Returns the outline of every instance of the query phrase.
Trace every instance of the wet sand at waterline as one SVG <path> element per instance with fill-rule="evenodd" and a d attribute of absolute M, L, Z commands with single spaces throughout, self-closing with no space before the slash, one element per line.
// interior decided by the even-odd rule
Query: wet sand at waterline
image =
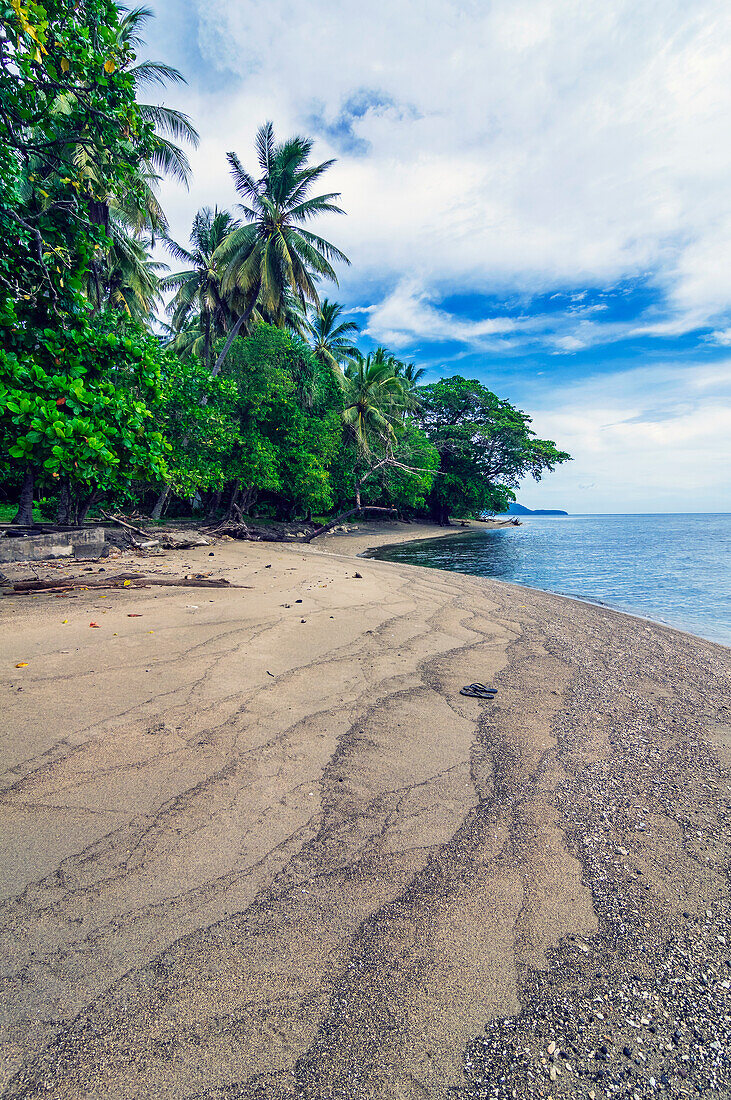
<path fill-rule="evenodd" d="M 665 1095 L 697 1095 L 693 1080 L 728 1096 L 728 1066 L 718 1031 L 728 1010 L 729 947 L 728 828 L 731 752 L 730 651 L 721 646 L 609 610 L 498 582 L 354 557 L 370 545 L 436 534 L 432 527 L 381 525 L 299 546 L 227 542 L 144 561 L 126 555 L 123 566 L 170 573 L 209 572 L 250 588 L 223 590 L 157 588 L 2 599 L 2 761 L 0 906 L 3 1096 L 60 1098 L 286 1098 L 374 1100 L 450 1097 L 632 1095 L 662 1075 Z M 493 703 L 464 698 L 458 689 L 475 679 L 499 688 Z M 645 1006 L 629 1056 L 621 1052 L 634 998 Z"/>

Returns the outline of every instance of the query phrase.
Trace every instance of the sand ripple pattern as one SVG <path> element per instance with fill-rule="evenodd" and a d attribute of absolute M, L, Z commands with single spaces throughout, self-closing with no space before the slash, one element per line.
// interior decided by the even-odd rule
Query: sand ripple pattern
<path fill-rule="evenodd" d="M 677 737 L 715 738 L 714 767 L 726 765 L 731 729 L 724 689 L 728 650 L 620 615 L 507 585 L 374 561 L 357 562 L 336 554 L 247 545 L 227 550 L 226 576 L 254 586 L 253 592 L 215 592 L 195 609 L 177 592 L 117 594 L 107 619 L 121 626 L 113 643 L 42 628 L 59 610 L 50 600 L 20 611 L 15 626 L 36 654 L 21 693 L 9 685 L 10 720 L 0 810 L 6 854 L 0 929 L 5 1097 L 113 1100 L 138 1098 L 408 1100 L 445 1097 L 464 1084 L 463 1053 L 492 1018 L 519 1013 L 528 977 L 556 965 L 562 945 L 598 934 L 594 879 L 607 869 L 588 864 L 581 842 L 606 812 L 595 778 L 612 757 L 614 735 L 639 709 L 645 715 L 648 751 Z M 682 871 L 700 901 L 724 890 L 723 869 L 678 852 L 678 808 L 669 802 L 656 821 L 655 877 L 659 883 Z M 487 704 L 459 696 L 459 686 L 474 679 L 498 684 L 498 700 Z M 87 592 L 73 609 L 85 619 L 98 598 Z"/>

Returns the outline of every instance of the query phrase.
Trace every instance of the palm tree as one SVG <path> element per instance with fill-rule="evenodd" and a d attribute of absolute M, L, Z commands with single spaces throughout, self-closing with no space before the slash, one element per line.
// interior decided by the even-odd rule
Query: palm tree
<path fill-rule="evenodd" d="M 398 361 L 396 369 L 397 374 L 411 387 L 417 387 L 422 377 L 427 373 L 425 368 L 416 368 L 413 363 L 405 363 Z"/>
<path fill-rule="evenodd" d="M 316 285 L 318 277 L 338 283 L 331 261 L 338 260 L 348 264 L 348 258 L 331 243 L 307 229 L 306 224 L 323 213 L 344 213 L 336 203 L 339 193 L 310 196 L 311 188 L 334 162 L 330 160 L 317 165 L 308 164 L 313 142 L 297 136 L 280 144 L 276 144 L 272 123 L 268 122 L 257 132 L 256 145 L 261 176 L 257 179 L 244 169 L 235 153 L 229 153 L 228 158 L 237 192 L 245 200 L 240 206 L 245 224 L 233 231 L 218 249 L 217 258 L 225 268 L 223 283 L 224 292 L 241 291 L 248 303 L 232 328 L 213 369 L 213 375 L 217 374 L 233 341 L 257 308 L 270 315 L 278 316 L 288 289 L 301 305 L 319 303 Z"/>
<path fill-rule="evenodd" d="M 168 306 L 172 328 L 175 333 L 189 336 L 197 325 L 200 335 L 200 353 L 204 363 L 210 368 L 215 341 L 227 331 L 234 321 L 230 302 L 222 292 L 220 266 L 214 256 L 222 243 L 240 224 L 229 212 L 215 208 L 203 208 L 195 216 L 190 236 L 190 250 L 167 238 L 164 243 L 175 259 L 190 266 L 163 279 L 162 290 L 175 292 Z M 187 341 L 180 341 L 180 348 Z"/>
<path fill-rule="evenodd" d="M 112 223 L 108 231 L 112 242 L 104 255 L 102 281 L 106 294 L 106 303 L 113 308 L 120 309 L 129 316 L 143 323 L 148 321 L 161 301 L 161 272 L 167 269 L 166 265 L 152 259 L 149 239 L 132 236 L 119 223 Z M 95 276 L 94 294 L 98 295 L 99 283 Z M 97 299 L 97 308 L 103 304 Z"/>
<path fill-rule="evenodd" d="M 340 375 L 339 366 L 346 357 L 357 355 L 357 349 L 350 341 L 349 337 L 359 331 L 359 327 L 354 321 L 339 321 L 344 310 L 342 306 L 325 298 L 320 305 L 313 308 L 306 325 L 306 330 L 315 356 L 321 363 L 330 367 Z"/>
<path fill-rule="evenodd" d="M 304 338 L 306 334 L 307 324 L 307 316 L 298 297 L 292 292 L 291 288 L 286 286 L 278 307 L 276 311 L 268 311 L 260 301 L 251 314 L 250 322 L 263 321 L 279 328 L 286 329 L 298 336 Z"/>
<path fill-rule="evenodd" d="M 138 103 L 138 108 L 144 121 L 151 123 L 155 130 L 155 140 L 153 152 L 145 167 L 148 177 L 153 178 L 157 172 L 170 176 L 187 185 L 191 170 L 187 156 L 177 143 L 182 140 L 190 143 L 194 148 L 198 146 L 199 136 L 189 117 L 182 112 L 165 106 Z M 160 62 L 146 61 L 126 69 L 132 78 L 135 91 L 149 85 L 186 84 L 185 78 L 176 68 Z M 146 22 L 153 17 L 153 12 L 147 7 L 139 7 L 129 11 L 120 23 L 118 45 L 127 52 L 131 60 L 135 60 L 135 51 L 145 45 L 141 32 Z"/>
<path fill-rule="evenodd" d="M 351 433 L 359 452 L 364 455 L 369 455 L 375 443 L 388 444 L 395 436 L 395 426 L 398 422 L 403 389 L 401 381 L 395 373 L 392 363 L 374 353 L 365 358 L 351 359 L 345 364 L 344 383 L 345 400 L 343 414 L 344 423 Z"/>
<path fill-rule="evenodd" d="M 403 388 L 404 412 L 409 411 L 414 412 L 420 408 L 420 402 L 418 394 L 418 386 L 420 381 L 426 373 L 426 368 L 418 368 L 412 363 L 404 363 L 400 361 L 395 361 L 395 370 L 402 383 Z"/>
<path fill-rule="evenodd" d="M 343 423 L 356 445 L 357 465 L 354 487 L 356 508 L 361 508 L 361 488 L 364 482 L 379 470 L 391 466 L 406 470 L 411 470 L 396 459 L 394 453 L 398 430 L 402 428 L 404 401 L 404 383 L 395 370 L 395 361 L 384 348 L 379 348 L 365 358 L 351 359 L 345 364 Z"/>
<path fill-rule="evenodd" d="M 158 302 L 159 290 L 157 284 L 161 267 L 150 259 L 147 249 L 154 247 L 156 236 L 165 236 L 168 231 L 168 223 L 156 194 L 156 188 L 163 175 L 169 175 L 187 185 L 191 167 L 184 151 L 176 142 L 182 139 L 197 147 L 199 137 L 188 116 L 172 108 L 138 102 L 138 109 L 143 119 L 154 127 L 153 149 L 148 159 L 139 166 L 129 187 L 122 193 L 108 194 L 89 203 L 91 219 L 104 227 L 112 242 L 110 249 L 98 248 L 90 266 L 90 299 L 99 307 L 103 298 L 129 310 L 132 302 L 140 300 L 140 292 L 147 287 L 142 297 L 150 304 L 146 316 Z M 116 43 L 119 53 L 128 59 L 124 67 L 130 76 L 136 92 L 149 84 L 187 83 L 178 69 L 159 62 L 147 61 L 135 65 L 136 51 L 145 45 L 140 32 L 152 15 L 148 8 L 140 7 L 128 12 L 120 22 Z M 98 152 L 81 142 L 74 152 L 74 161 L 79 175 L 87 180 L 91 193 L 97 193 L 100 179 Z M 49 108 L 62 114 L 65 108 L 63 95 Z M 123 276 L 128 282 L 127 292 L 120 294 L 119 278 Z"/>

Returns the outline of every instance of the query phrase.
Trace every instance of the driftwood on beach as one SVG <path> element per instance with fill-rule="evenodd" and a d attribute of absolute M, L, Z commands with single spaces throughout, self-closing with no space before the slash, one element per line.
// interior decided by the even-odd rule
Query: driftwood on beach
<path fill-rule="evenodd" d="M 332 530 L 345 520 L 358 513 L 373 513 L 398 518 L 398 509 L 366 505 L 354 508 L 340 514 L 325 524 L 314 527 L 310 524 L 298 524 L 298 532 L 294 533 L 271 527 L 250 524 L 245 521 L 241 509 L 235 504 L 233 510 L 235 518 L 228 518 L 218 525 L 207 529 L 212 536 L 226 535 L 231 538 L 248 541 L 294 542 L 309 543 L 315 538 Z"/>
<path fill-rule="evenodd" d="M 140 527 L 132 524 L 128 520 L 116 515 L 101 511 L 101 515 L 107 520 L 121 527 L 134 547 L 141 549 L 159 545 L 164 549 L 190 549 L 209 544 L 208 538 L 198 536 L 194 538 L 174 538 L 165 533 L 151 533 Z M 140 538 L 144 542 L 138 542 Z"/>
<path fill-rule="evenodd" d="M 151 576 L 138 573 L 123 573 L 111 577 L 71 578 L 59 578 L 55 580 L 41 580 L 17 582 L 7 594 L 51 593 L 85 589 L 144 588 L 151 586 L 171 586 L 205 588 L 250 588 L 251 586 L 236 585 L 224 579 L 209 578 L 201 575 L 189 575 L 181 578 L 160 576 Z"/>

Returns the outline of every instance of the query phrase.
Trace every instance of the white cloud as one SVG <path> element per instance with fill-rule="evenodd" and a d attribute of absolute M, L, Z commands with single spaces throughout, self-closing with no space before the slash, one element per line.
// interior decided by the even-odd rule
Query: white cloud
<path fill-rule="evenodd" d="M 507 317 L 492 317 L 479 321 L 466 321 L 432 305 L 426 292 L 414 281 L 404 281 L 389 295 L 378 304 L 368 308 L 369 321 L 363 328 L 364 333 L 399 350 L 417 338 L 426 341 L 452 339 L 479 346 L 491 338 L 513 332 L 532 323 Z"/>
<path fill-rule="evenodd" d="M 722 346 L 731 346 L 731 327 L 721 330 L 717 330 L 711 333 L 708 338 L 709 342 Z"/>
<path fill-rule="evenodd" d="M 526 480 L 518 497 L 528 507 L 557 507 L 576 512 L 659 511 L 731 511 L 731 488 L 727 474 L 731 466 L 731 359 L 718 369 L 704 372 L 674 364 L 617 372 L 589 379 L 552 391 L 533 403 L 534 428 L 541 437 L 556 438 L 575 460 L 555 471 L 538 485 Z"/>
<path fill-rule="evenodd" d="M 327 180 L 349 213 L 322 228 L 353 260 L 337 296 L 360 311 L 369 335 L 405 354 L 432 341 L 458 339 L 465 352 L 547 351 L 560 355 L 628 337 L 676 337 L 701 326 L 714 329 L 706 348 L 731 346 L 731 218 L 728 214 L 728 183 L 731 176 L 731 9 L 726 0 L 403 0 L 312 0 L 306 5 L 264 0 L 158 0 L 157 39 L 150 52 L 164 56 L 175 26 L 169 8 L 189 25 L 184 46 L 200 51 L 200 63 L 183 66 L 192 84 L 169 97 L 192 114 L 205 139 L 193 158 L 194 180 L 189 194 L 166 182 L 163 199 L 178 239 L 186 239 L 193 213 L 202 205 L 235 203 L 224 156 L 232 148 L 251 164 L 255 128 L 270 117 L 281 137 L 298 131 L 317 135 L 315 156 L 339 158 Z M 529 402 L 537 430 L 573 453 L 576 460 L 521 493 L 526 505 L 566 507 L 573 511 L 731 508 L 728 492 L 728 363 L 702 368 L 673 363 L 589 379 L 557 392 L 538 372 Z M 627 278 L 654 282 L 666 298 L 638 321 L 606 321 L 607 312 L 577 293 L 567 307 L 536 316 L 487 316 L 468 321 L 439 306 L 446 295 L 481 292 L 509 296 L 590 287 L 608 290 Z"/>
<path fill-rule="evenodd" d="M 731 111 L 731 10 L 725 0 L 613 0 L 497 0 L 489 5 L 479 0 L 344 0 L 335 7 L 327 0 L 250 2 L 225 0 L 213 6 L 197 1 L 200 47 L 208 65 L 236 74 L 225 88 L 200 89 L 197 117 L 208 137 L 196 161 L 196 190 L 185 205 L 189 214 L 215 177 L 222 202 L 230 194 L 223 155 L 231 147 L 250 157 L 252 134 L 262 118 L 273 117 L 281 134 L 321 119 L 320 153 L 340 156 L 332 176 L 350 216 L 330 229 L 355 262 L 345 286 L 350 296 L 387 277 L 418 281 L 427 296 L 464 287 L 546 289 L 559 285 L 601 284 L 650 271 L 664 284 L 680 329 L 723 313 L 731 302 L 730 224 L 717 213 L 726 209 L 731 160 L 726 124 Z M 348 151 L 369 148 L 365 157 Z"/>

